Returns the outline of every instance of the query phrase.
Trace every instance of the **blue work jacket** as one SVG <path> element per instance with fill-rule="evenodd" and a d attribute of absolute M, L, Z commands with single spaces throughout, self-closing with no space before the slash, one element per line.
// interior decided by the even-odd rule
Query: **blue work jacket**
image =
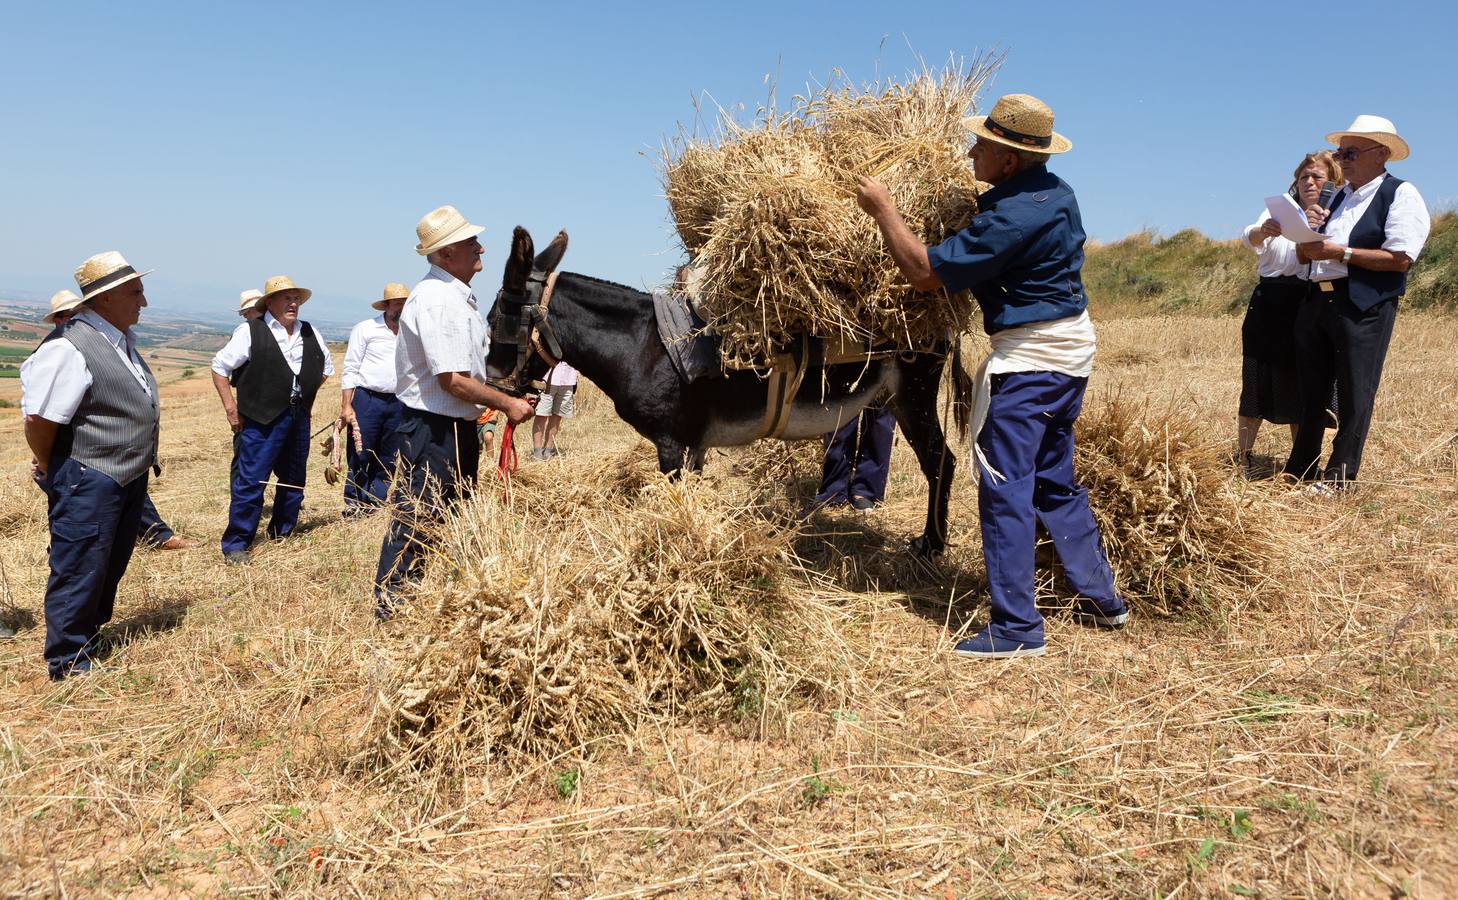
<path fill-rule="evenodd" d="M 985 330 L 990 334 L 1003 329 L 1073 316 L 1085 310 L 1088 303 L 1081 278 L 1085 234 L 1073 188 L 1040 165 L 1022 171 L 979 196 L 979 212 L 967 227 L 928 251 L 931 267 L 949 291 L 970 290 L 982 308 Z"/>

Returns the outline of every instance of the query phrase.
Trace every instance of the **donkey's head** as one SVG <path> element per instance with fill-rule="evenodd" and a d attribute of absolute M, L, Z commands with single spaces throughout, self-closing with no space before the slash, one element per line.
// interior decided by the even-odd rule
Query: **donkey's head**
<path fill-rule="evenodd" d="M 530 347 L 533 315 L 540 300 L 546 276 L 556 269 L 567 249 L 568 236 L 565 230 L 559 232 L 542 252 L 534 257 L 533 239 L 525 228 L 517 226 L 513 233 L 511 248 L 504 269 L 502 285 L 488 317 L 491 334 L 491 342 L 486 363 L 487 377 L 500 383 L 510 378 L 518 389 L 545 374 L 547 365 Z"/>

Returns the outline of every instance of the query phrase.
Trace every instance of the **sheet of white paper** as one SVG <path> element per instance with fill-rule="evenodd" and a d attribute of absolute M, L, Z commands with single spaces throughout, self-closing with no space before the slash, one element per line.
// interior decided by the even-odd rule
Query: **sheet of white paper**
<path fill-rule="evenodd" d="M 1326 236 L 1311 229 L 1308 224 L 1305 212 L 1286 194 L 1266 198 L 1265 202 L 1270 215 L 1281 227 L 1283 236 L 1295 243 L 1305 243 L 1326 240 Z"/>

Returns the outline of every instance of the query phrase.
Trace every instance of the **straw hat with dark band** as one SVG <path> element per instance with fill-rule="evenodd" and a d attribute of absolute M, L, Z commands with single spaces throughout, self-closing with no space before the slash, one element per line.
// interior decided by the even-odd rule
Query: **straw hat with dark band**
<path fill-rule="evenodd" d="M 108 251 L 90 257 L 75 270 L 75 279 L 82 293 L 82 302 L 90 301 L 97 296 L 126 282 L 151 274 L 152 270 L 137 272 L 117 251 Z"/>
<path fill-rule="evenodd" d="M 376 310 L 383 311 L 391 300 L 399 299 L 403 300 L 408 299 L 409 291 L 404 284 L 396 283 L 390 283 L 385 286 L 383 293 L 382 299 L 376 301 L 371 304 L 372 308 Z"/>
<path fill-rule="evenodd" d="M 1365 138 L 1386 146 L 1390 152 L 1389 161 L 1398 161 L 1409 157 L 1409 147 L 1406 141 L 1397 134 L 1394 124 L 1388 118 L 1372 115 L 1358 115 L 1348 129 L 1327 134 L 1325 139 L 1334 145 L 1338 145 L 1342 137 L 1348 136 Z"/>
<path fill-rule="evenodd" d="M 313 291 L 297 287 L 288 275 L 276 275 L 268 278 L 265 283 L 262 294 L 262 300 L 266 301 L 270 296 L 287 291 L 296 291 L 299 295 L 298 301 L 301 305 L 310 298 Z"/>
<path fill-rule="evenodd" d="M 69 290 L 61 290 L 53 295 L 50 299 L 50 312 L 44 317 L 44 321 L 55 325 L 57 315 L 64 312 L 75 310 L 82 302 L 81 298 Z"/>
<path fill-rule="evenodd" d="M 1035 97 L 1025 94 L 1011 94 L 999 98 L 990 115 L 967 118 L 964 122 L 967 128 L 979 137 L 1017 149 L 1057 155 L 1071 149 L 1071 141 L 1053 131 L 1054 116 L 1051 108 Z"/>
<path fill-rule="evenodd" d="M 466 240 L 479 234 L 484 231 L 484 227 L 470 224 L 455 207 L 447 205 L 433 210 L 420 220 L 416 228 L 419 241 L 415 249 L 419 255 L 425 256 L 451 244 Z"/>

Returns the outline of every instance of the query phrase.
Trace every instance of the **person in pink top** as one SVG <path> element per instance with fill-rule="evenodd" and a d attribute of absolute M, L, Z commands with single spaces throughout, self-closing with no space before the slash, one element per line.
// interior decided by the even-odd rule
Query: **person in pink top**
<path fill-rule="evenodd" d="M 574 398 L 578 377 L 577 371 L 565 362 L 558 362 L 548 373 L 546 380 L 546 389 L 540 394 L 536 419 L 533 424 L 533 458 L 540 460 L 550 459 L 557 454 L 555 439 L 562 419 L 572 417 L 575 413 Z"/>

